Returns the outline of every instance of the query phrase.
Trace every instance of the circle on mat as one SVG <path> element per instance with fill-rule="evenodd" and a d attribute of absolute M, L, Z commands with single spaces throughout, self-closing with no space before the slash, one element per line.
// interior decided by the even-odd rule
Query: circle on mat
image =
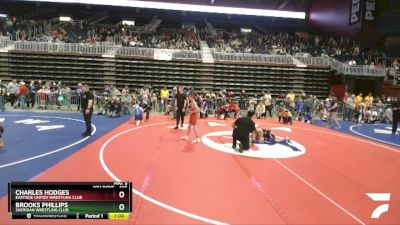
<path fill-rule="evenodd" d="M 218 131 L 216 132 L 212 132 L 207 134 L 202 137 L 202 143 L 211 148 L 212 149 L 227 153 L 232 154 L 250 157 L 261 158 L 287 158 L 296 157 L 302 155 L 306 152 L 306 148 L 298 142 L 291 140 L 290 143 L 263 144 L 255 144 L 255 148 L 258 150 L 251 150 L 240 153 L 232 148 L 232 139 L 227 138 L 232 135 L 232 131 Z"/>

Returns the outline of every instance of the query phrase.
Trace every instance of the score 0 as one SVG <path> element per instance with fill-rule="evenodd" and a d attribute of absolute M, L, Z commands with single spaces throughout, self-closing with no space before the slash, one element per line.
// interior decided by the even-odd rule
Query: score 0
<path fill-rule="evenodd" d="M 119 191 L 118 195 L 119 199 L 124 199 L 125 197 L 125 192 L 123 191 Z M 120 211 L 124 211 L 125 209 L 125 205 L 126 204 L 123 203 L 119 204 L 118 208 Z"/>
<path fill-rule="evenodd" d="M 120 199 L 123 199 L 125 196 L 125 192 L 124 191 L 120 191 L 118 195 Z"/>

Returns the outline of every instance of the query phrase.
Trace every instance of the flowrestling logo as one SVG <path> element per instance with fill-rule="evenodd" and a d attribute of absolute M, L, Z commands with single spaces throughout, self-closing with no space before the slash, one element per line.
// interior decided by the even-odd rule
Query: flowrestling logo
<path fill-rule="evenodd" d="M 306 148 L 301 144 L 293 140 L 289 142 L 270 144 L 255 144 L 251 149 L 251 150 L 240 153 L 232 148 L 232 131 L 218 131 L 205 134 L 202 138 L 202 143 L 212 149 L 223 152 L 231 154 L 240 155 L 249 157 L 262 158 L 289 158 L 296 157 L 302 155 L 306 152 Z"/>

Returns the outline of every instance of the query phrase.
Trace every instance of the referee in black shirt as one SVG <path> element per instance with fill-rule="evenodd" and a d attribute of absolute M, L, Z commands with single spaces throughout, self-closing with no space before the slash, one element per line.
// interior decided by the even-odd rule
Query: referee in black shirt
<path fill-rule="evenodd" d="M 397 131 L 398 124 L 400 121 L 400 94 L 397 98 L 397 100 L 392 103 L 393 120 L 392 129 L 392 134 L 395 135 Z"/>
<path fill-rule="evenodd" d="M 83 114 L 84 119 L 86 126 L 86 131 L 81 135 L 85 137 L 91 135 L 91 118 L 93 113 L 94 97 L 93 93 L 89 91 L 89 85 L 87 84 L 83 84 L 82 89 L 83 94 L 82 95 L 81 103 L 81 107 Z"/>
<path fill-rule="evenodd" d="M 253 110 L 249 110 L 247 114 L 247 117 L 242 117 L 238 119 L 234 122 L 233 127 L 234 129 L 232 134 L 233 142 L 232 148 L 236 150 L 236 143 L 238 139 L 241 142 L 239 150 L 240 154 L 241 153 L 250 149 L 250 139 L 249 135 L 255 131 L 256 129 L 254 121 L 251 119 L 254 117 L 255 113 Z"/>
<path fill-rule="evenodd" d="M 175 96 L 175 104 L 177 113 L 176 118 L 176 125 L 174 129 L 178 129 L 179 127 L 179 122 L 181 122 L 181 128 L 183 127 L 185 112 L 185 111 L 187 104 L 187 97 L 185 93 L 184 92 L 183 87 L 179 87 L 178 89 L 178 93 Z"/>

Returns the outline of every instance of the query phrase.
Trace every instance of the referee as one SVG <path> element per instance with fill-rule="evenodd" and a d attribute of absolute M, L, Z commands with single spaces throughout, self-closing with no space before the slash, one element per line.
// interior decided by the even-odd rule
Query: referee
<path fill-rule="evenodd" d="M 91 136 L 91 118 L 93 113 L 94 97 L 93 93 L 89 91 L 89 85 L 87 84 L 83 84 L 82 89 L 83 95 L 82 93 L 81 105 L 84 119 L 86 126 L 86 131 L 81 135 L 84 137 Z"/>
<path fill-rule="evenodd" d="M 393 120 L 392 129 L 392 134 L 395 135 L 397 131 L 398 124 L 400 121 L 400 94 L 397 98 L 397 100 L 392 103 Z"/>
<path fill-rule="evenodd" d="M 234 129 L 232 134 L 233 142 L 232 149 L 236 149 L 237 140 L 240 141 L 239 150 L 240 154 L 241 153 L 250 149 L 250 145 L 249 140 L 250 139 L 249 135 L 253 133 L 256 129 L 254 121 L 252 119 L 255 114 L 254 110 L 249 110 L 247 114 L 247 117 L 242 117 L 238 119 L 234 122 L 233 127 Z"/>

